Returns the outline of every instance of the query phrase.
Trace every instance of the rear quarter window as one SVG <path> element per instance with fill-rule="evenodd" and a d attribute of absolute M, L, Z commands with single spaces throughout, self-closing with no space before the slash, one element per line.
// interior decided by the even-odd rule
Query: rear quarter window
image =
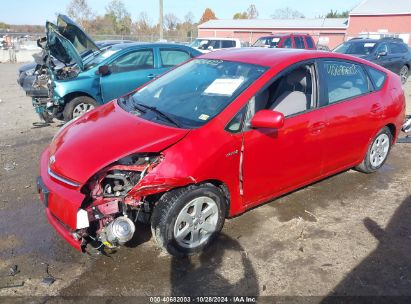
<path fill-rule="evenodd" d="M 314 44 L 312 38 L 310 37 L 305 37 L 307 46 L 309 48 L 314 48 Z"/>
<path fill-rule="evenodd" d="M 376 90 L 377 90 L 381 89 L 384 85 L 386 78 L 386 74 L 383 72 L 376 69 L 370 67 L 366 67 L 368 73 L 374 85 Z"/>

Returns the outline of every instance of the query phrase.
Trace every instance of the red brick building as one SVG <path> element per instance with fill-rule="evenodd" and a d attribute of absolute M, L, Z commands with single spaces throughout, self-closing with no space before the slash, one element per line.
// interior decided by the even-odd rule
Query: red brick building
<path fill-rule="evenodd" d="M 348 22 L 347 31 L 347 39 L 359 36 L 374 38 L 380 38 L 389 36 L 402 38 L 405 43 L 411 44 L 411 0 L 394 0 L 390 1 L 384 0 L 368 0 L 363 2 L 351 11 Z"/>
<path fill-rule="evenodd" d="M 317 43 L 323 45 L 333 48 L 344 41 L 351 38 L 360 36 L 364 37 L 377 38 L 389 36 L 402 38 L 405 42 L 411 45 L 411 0 L 395 0 L 391 1 L 383 0 L 366 0 L 353 9 L 348 19 L 333 18 L 313 19 L 267 19 L 211 20 L 198 26 L 199 37 L 223 37 L 238 38 L 242 41 L 251 44 L 255 42 L 259 37 L 277 33 L 307 33 L 313 36 Z"/>

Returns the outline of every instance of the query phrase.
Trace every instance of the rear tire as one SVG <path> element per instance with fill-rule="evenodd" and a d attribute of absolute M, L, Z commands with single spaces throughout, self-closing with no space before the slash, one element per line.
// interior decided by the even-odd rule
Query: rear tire
<path fill-rule="evenodd" d="M 367 153 L 362 163 L 354 168 L 364 173 L 372 173 L 376 171 L 383 166 L 388 157 L 390 151 L 392 146 L 393 135 L 388 127 L 383 127 L 377 134 L 371 143 L 367 151 Z"/>
<path fill-rule="evenodd" d="M 159 200 L 154 209 L 152 217 L 151 226 L 152 234 L 159 246 L 173 256 L 182 257 L 195 254 L 201 252 L 207 245 L 213 241 L 216 236 L 221 230 L 224 224 L 226 209 L 226 200 L 222 191 L 218 188 L 211 184 L 203 184 L 201 185 L 193 185 L 183 188 L 173 190 L 165 193 Z"/>
<path fill-rule="evenodd" d="M 408 79 L 409 74 L 409 70 L 408 66 L 404 65 L 401 69 L 399 75 L 400 75 L 402 84 L 405 85 Z"/>
<path fill-rule="evenodd" d="M 90 111 L 98 106 L 97 102 L 93 99 L 87 96 L 80 96 L 74 98 L 65 105 L 63 112 L 63 116 L 65 121 L 69 121 L 82 115 L 89 111 Z"/>

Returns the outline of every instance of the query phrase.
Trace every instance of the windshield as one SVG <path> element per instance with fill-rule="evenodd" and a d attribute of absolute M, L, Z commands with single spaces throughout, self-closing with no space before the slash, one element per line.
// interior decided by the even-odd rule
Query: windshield
<path fill-rule="evenodd" d="M 85 64 L 85 70 L 91 69 L 92 68 L 98 65 L 105 60 L 119 51 L 120 49 L 111 48 L 107 48 L 107 49 L 100 53 L 96 56 L 95 57 L 91 57 L 92 59 Z"/>
<path fill-rule="evenodd" d="M 265 72 L 268 68 L 250 64 L 217 60 L 195 59 L 171 71 L 160 78 L 152 82 L 137 92 L 124 102 L 124 109 L 146 119 L 160 123 L 171 124 L 178 127 L 189 128 L 196 128 L 202 126 L 212 119 L 228 106 L 235 98 Z"/>
<path fill-rule="evenodd" d="M 346 54 L 367 55 L 371 54 L 373 51 L 376 44 L 375 42 L 364 42 L 358 41 L 356 42 L 347 42 L 342 44 L 336 48 L 335 48 L 333 52 Z"/>
<path fill-rule="evenodd" d="M 278 45 L 281 39 L 282 38 L 276 37 L 261 37 L 263 38 L 259 38 L 253 45 L 253 47 L 263 47 L 276 48 Z"/>

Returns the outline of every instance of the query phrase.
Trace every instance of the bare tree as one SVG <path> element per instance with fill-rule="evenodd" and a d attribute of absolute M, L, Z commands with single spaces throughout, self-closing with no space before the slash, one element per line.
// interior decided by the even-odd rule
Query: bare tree
<path fill-rule="evenodd" d="M 185 23 L 192 24 L 190 25 L 194 24 L 194 18 L 195 18 L 193 13 L 191 11 L 187 13 L 184 17 L 184 18 Z"/>
<path fill-rule="evenodd" d="M 111 0 L 107 7 L 106 8 L 107 15 L 112 19 L 113 25 L 117 34 L 126 34 L 130 33 L 132 21 L 131 19 L 131 15 L 126 8 L 124 2 L 121 0 Z"/>
<path fill-rule="evenodd" d="M 138 32 L 142 34 L 145 33 L 145 34 L 153 32 L 152 31 L 152 23 L 147 13 L 145 12 L 141 12 L 137 18 L 135 25 L 137 29 Z"/>
<path fill-rule="evenodd" d="M 247 10 L 247 13 L 248 19 L 254 19 L 258 18 L 259 14 L 255 5 L 253 4 L 251 4 Z"/>
<path fill-rule="evenodd" d="M 179 21 L 178 17 L 174 14 L 173 13 L 169 13 L 165 15 L 164 16 L 164 23 L 167 30 L 171 31 L 175 30 Z"/>
<path fill-rule="evenodd" d="M 86 30 L 86 31 L 90 29 L 90 26 L 91 22 L 95 15 L 92 11 L 88 4 L 86 0 L 71 0 L 67 8 L 67 12 L 68 16 L 75 20 L 82 28 Z"/>
<path fill-rule="evenodd" d="M 284 7 L 286 8 L 281 8 L 274 11 L 274 14 L 271 15 L 272 18 L 277 19 L 286 19 L 301 18 L 305 18 L 304 14 L 300 12 L 289 7 Z"/>

